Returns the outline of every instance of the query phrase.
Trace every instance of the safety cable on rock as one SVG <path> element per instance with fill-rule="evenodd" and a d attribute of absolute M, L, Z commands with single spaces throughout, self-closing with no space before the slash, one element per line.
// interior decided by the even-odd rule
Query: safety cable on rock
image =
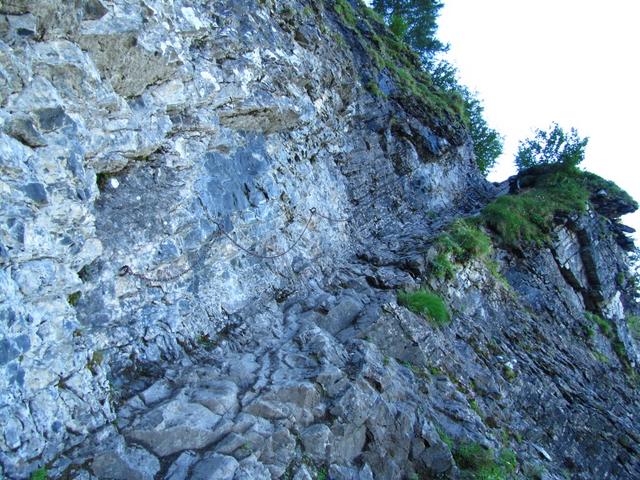
<path fill-rule="evenodd" d="M 241 245 L 224 230 L 224 226 L 220 223 L 214 220 L 211 221 L 218 227 L 220 233 L 233 243 L 236 247 L 244 252 L 257 258 L 266 259 L 273 259 L 281 257 L 290 252 L 300 241 L 307 230 L 314 215 L 317 215 L 317 211 L 315 207 L 310 209 L 310 213 L 308 218 L 302 231 L 294 242 L 285 251 L 272 255 L 265 255 L 259 254 L 246 248 Z"/>
<path fill-rule="evenodd" d="M 205 215 L 210 221 L 217 226 L 219 235 L 226 237 L 235 247 L 247 254 L 260 259 L 270 260 L 282 257 L 290 252 L 297 246 L 308 229 L 313 217 L 317 216 L 331 222 L 338 223 L 345 223 L 350 221 L 350 218 L 335 218 L 321 213 L 314 207 L 309 210 L 309 216 L 301 232 L 293 243 L 285 250 L 276 254 L 270 255 L 262 255 L 243 246 L 224 230 L 224 226 L 219 222 L 213 219 L 202 204 Z M 123 265 L 118 271 L 118 275 L 122 277 L 131 276 L 150 283 L 160 283 L 174 281 L 192 271 L 199 262 L 196 263 L 175 274 L 154 278 L 135 271 L 128 265 Z M 397 178 L 378 186 L 379 193 L 373 197 L 369 196 L 370 201 L 366 203 L 359 203 L 365 196 L 351 200 L 356 202 L 356 211 L 371 205 L 379 198 L 390 193 L 387 188 L 408 178 L 411 178 L 415 172 L 411 172 L 406 176 Z M 218 236 L 211 239 L 203 245 L 203 248 L 209 247 Z"/>
<path fill-rule="evenodd" d="M 350 219 L 338 219 L 325 215 L 319 213 L 315 207 L 309 209 L 309 215 L 301 232 L 293 243 L 285 250 L 276 254 L 270 255 L 263 255 L 244 247 L 226 232 L 223 225 L 219 222 L 211 218 L 205 209 L 205 214 L 210 221 L 219 228 L 217 233 L 226 238 L 236 247 L 240 250 L 254 257 L 267 260 L 279 258 L 290 252 L 297 246 L 308 229 L 313 217 L 317 216 L 332 222 L 346 222 Z M 156 278 L 152 278 L 146 275 L 134 271 L 129 265 L 125 265 L 120 268 L 118 272 L 119 276 L 123 277 L 128 275 L 150 283 L 159 283 L 173 281 L 185 275 L 194 269 L 196 265 L 195 264 L 175 274 Z M 218 235 L 205 244 L 203 247 L 208 247 L 207 243 L 212 245 L 214 238 L 220 238 Z"/>

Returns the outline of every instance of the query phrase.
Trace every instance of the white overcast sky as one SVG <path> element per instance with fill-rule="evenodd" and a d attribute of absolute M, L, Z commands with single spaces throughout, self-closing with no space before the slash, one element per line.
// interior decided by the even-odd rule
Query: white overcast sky
<path fill-rule="evenodd" d="M 502 180 L 514 173 L 513 159 L 519 140 L 531 136 L 535 128 L 546 128 L 554 120 L 565 128 L 576 127 L 581 135 L 590 137 L 583 167 L 617 183 L 635 198 L 640 200 L 640 130 L 640 0 L 482 0 L 445 0 L 439 21 L 438 37 L 452 46 L 446 58 L 458 67 L 462 83 L 477 91 L 483 99 L 487 121 L 505 136 L 504 153 L 489 178 L 495 181 Z M 640 231 L 640 214 L 632 214 L 623 220 Z"/>

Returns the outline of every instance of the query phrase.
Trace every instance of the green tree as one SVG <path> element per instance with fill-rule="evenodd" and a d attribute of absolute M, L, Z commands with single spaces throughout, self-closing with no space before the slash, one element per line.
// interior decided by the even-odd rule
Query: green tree
<path fill-rule="evenodd" d="M 393 32 L 401 38 L 415 50 L 424 61 L 429 61 L 437 52 L 447 51 L 447 46 L 436 38 L 437 18 L 443 5 L 442 1 L 438 0 L 373 0 L 373 9 L 382 16 Z"/>
<path fill-rule="evenodd" d="M 432 79 L 435 85 L 446 91 L 458 93 L 463 98 L 471 138 L 473 143 L 476 162 L 480 170 L 484 175 L 488 174 L 503 150 L 503 138 L 497 131 L 489 126 L 484 117 L 484 106 L 478 95 L 459 83 L 456 68 L 444 59 L 436 63 L 432 63 L 430 67 Z"/>
<path fill-rule="evenodd" d="M 567 133 L 555 122 L 546 130 L 536 129 L 534 137 L 520 142 L 515 161 L 519 171 L 539 165 L 544 165 L 559 164 L 568 168 L 575 167 L 584 160 L 585 150 L 589 137 L 581 138 L 574 127 Z"/>

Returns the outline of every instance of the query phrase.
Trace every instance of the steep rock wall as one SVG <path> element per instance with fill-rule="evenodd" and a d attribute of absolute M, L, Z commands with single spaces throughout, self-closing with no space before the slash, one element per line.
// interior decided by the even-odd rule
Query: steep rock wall
<path fill-rule="evenodd" d="M 598 332 L 589 340 L 584 335 L 586 309 L 613 320 L 633 366 L 634 343 L 624 324 L 627 291 L 613 280 L 626 270 L 626 258 L 603 217 L 595 212 L 559 226 L 553 247 L 523 252 L 495 250 L 510 287 L 503 284 L 480 262 L 465 266 L 451 283 L 433 280 L 425 255 L 431 239 L 455 217 L 474 213 L 496 193 L 476 170 L 468 138 L 456 117 L 431 111 L 376 65 L 367 44 L 383 28 L 357 9 L 355 25 L 336 13 L 333 2 L 255 1 L 214 2 L 4 0 L 0 5 L 1 161 L 0 417 L 5 419 L 0 442 L 4 476 L 26 479 L 36 467 L 46 465 L 52 477 L 97 478 L 366 478 L 459 476 L 451 443 L 476 442 L 496 450 L 508 446 L 517 451 L 520 475 L 529 467 L 555 479 L 565 470 L 578 478 L 634 478 L 638 473 L 637 395 L 610 340 Z M 454 315 L 452 325 L 439 330 L 397 304 L 394 291 L 426 283 L 444 294 Z M 373 81 L 386 96 L 374 96 Z"/>
<path fill-rule="evenodd" d="M 284 2 L 78 2 L 73 8 L 65 2 L 3 2 L 2 13 L 2 172 L 2 417 L 8 419 L 2 444 L 3 464 L 16 473 L 39 457 L 48 460 L 65 445 L 82 442 L 87 433 L 113 420 L 120 371 L 148 364 L 160 370 L 165 362 L 190 362 L 188 352 L 199 339 L 211 339 L 228 326 L 252 321 L 237 313 L 248 305 L 259 305 L 301 278 L 322 278 L 372 234 L 399 227 L 407 215 L 407 199 L 428 191 L 419 208 L 440 211 L 458 199 L 466 203 L 468 185 L 482 183 L 473 167 L 468 143 L 452 144 L 391 102 L 380 105 L 363 89 L 358 69 L 368 67 L 343 43 L 338 47 L 334 39 L 350 35 L 333 10 Z M 244 253 L 219 232 L 222 228 L 249 250 L 268 256 L 294 248 L 281 258 L 265 260 Z M 419 142 L 437 145 L 438 162 L 428 162 L 415 152 Z M 392 135 L 389 124 L 393 114 L 395 127 L 407 130 L 402 139 Z M 412 143 L 411 124 L 420 125 L 420 138 Z M 124 265 L 143 276 L 119 275 Z"/>

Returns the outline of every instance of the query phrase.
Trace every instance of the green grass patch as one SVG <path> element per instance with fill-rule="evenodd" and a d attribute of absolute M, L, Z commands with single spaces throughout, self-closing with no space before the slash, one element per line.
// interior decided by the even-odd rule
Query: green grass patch
<path fill-rule="evenodd" d="M 605 355 L 602 353 L 598 351 L 593 351 L 592 354 L 595 359 L 601 363 L 605 364 L 605 365 L 609 364 L 609 358 Z"/>
<path fill-rule="evenodd" d="M 632 315 L 627 318 L 627 323 L 630 331 L 632 335 L 635 339 L 640 341 L 640 316 Z"/>
<path fill-rule="evenodd" d="M 47 480 L 48 476 L 48 473 L 46 468 L 45 467 L 41 467 L 32 473 L 30 477 L 30 480 Z"/>
<path fill-rule="evenodd" d="M 376 81 L 372 80 L 373 81 L 368 82 L 365 86 L 370 93 L 375 97 L 380 98 L 384 98 L 385 96 L 381 89 L 380 89 L 378 84 Z"/>
<path fill-rule="evenodd" d="M 398 303 L 404 306 L 413 312 L 423 316 L 432 323 L 437 326 L 443 326 L 450 323 L 450 315 L 444 301 L 437 295 L 424 289 L 422 289 L 412 292 L 408 292 L 402 291 L 398 293 Z"/>
<path fill-rule="evenodd" d="M 436 241 L 436 246 L 437 254 L 431 262 L 431 270 L 439 279 L 448 279 L 453 278 L 456 269 L 455 264 L 463 264 L 474 258 L 479 258 L 486 259 L 492 250 L 492 245 L 490 237 L 474 222 L 467 220 L 458 220 L 449 227 L 446 232 L 439 236 Z"/>
<path fill-rule="evenodd" d="M 69 305 L 73 306 L 75 307 L 78 303 L 81 297 L 81 293 L 82 292 L 78 291 L 69 295 L 67 300 L 68 300 Z"/>
<path fill-rule="evenodd" d="M 580 173 L 586 187 L 593 193 L 603 190 L 606 192 L 608 197 L 632 205 L 637 209 L 639 205 L 629 194 L 613 182 L 603 178 L 593 173 L 584 171 Z"/>
<path fill-rule="evenodd" d="M 366 5 L 363 9 L 365 16 L 367 19 L 384 26 L 385 24 L 384 18 L 377 12 L 373 9 L 367 6 Z"/>
<path fill-rule="evenodd" d="M 611 323 L 605 319 L 596 314 L 589 312 L 585 312 L 585 317 L 597 325 L 602 333 L 608 338 L 614 338 L 614 332 Z"/>
<path fill-rule="evenodd" d="M 336 12 L 344 23 L 350 27 L 354 28 L 357 22 L 356 13 L 352 7 L 347 0 L 337 0 L 334 7 Z"/>
<path fill-rule="evenodd" d="M 497 234 L 506 245 L 520 247 L 530 243 L 541 245 L 547 241 L 554 225 L 554 220 L 559 214 L 580 213 L 585 211 L 590 198 L 598 191 L 605 190 L 609 197 L 632 205 L 638 205 L 628 194 L 613 183 L 589 172 L 581 171 L 576 168 L 556 167 L 529 168 L 530 173 L 521 178 L 528 186 L 522 193 L 515 195 L 507 195 L 497 198 L 483 209 L 482 216 L 484 224 Z"/>
<path fill-rule="evenodd" d="M 511 477 L 515 472 L 517 468 L 517 461 L 515 453 L 509 449 L 502 449 L 497 456 L 492 450 L 485 448 L 474 442 L 460 444 L 453 452 L 453 455 L 457 465 L 465 473 L 472 474 L 474 479 L 479 480 L 505 480 Z"/>
<path fill-rule="evenodd" d="M 523 193 L 516 195 L 506 195 L 498 198 L 484 208 L 482 212 L 482 217 L 485 224 L 498 235 L 505 244 L 512 246 L 522 246 L 528 243 L 541 245 L 547 241 L 554 224 L 554 217 L 558 214 L 585 211 L 590 193 L 580 180 L 579 172 L 569 172 L 563 171 L 541 176 L 537 181 L 534 187 Z"/>
<path fill-rule="evenodd" d="M 469 404 L 471 408 L 477 415 L 481 417 L 483 416 L 482 411 L 476 399 L 471 399 L 469 402 Z"/>
<path fill-rule="evenodd" d="M 453 439 L 446 433 L 442 427 L 438 426 L 436 426 L 436 430 L 442 442 L 446 444 L 449 449 L 449 450 L 453 450 L 454 444 Z"/>

